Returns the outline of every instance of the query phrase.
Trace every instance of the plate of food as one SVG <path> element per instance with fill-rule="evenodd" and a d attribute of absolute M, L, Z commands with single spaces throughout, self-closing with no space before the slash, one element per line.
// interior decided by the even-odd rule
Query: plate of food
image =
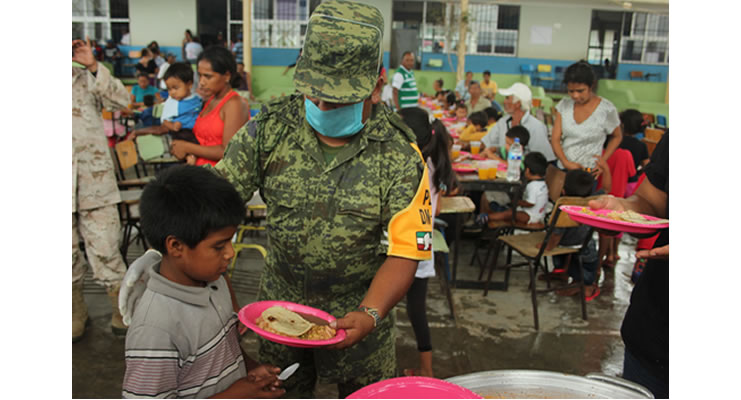
<path fill-rule="evenodd" d="M 479 154 L 472 154 L 468 152 L 464 151 L 462 151 L 460 152 L 461 156 L 465 156 L 472 159 L 477 160 L 486 160 L 486 157 L 483 156 Z"/>
<path fill-rule="evenodd" d="M 243 324 L 260 336 L 271 341 L 289 346 L 307 348 L 320 347 L 338 343 L 345 339 L 346 333 L 344 329 L 335 330 L 329 327 L 329 323 L 337 319 L 333 316 L 319 309 L 287 301 L 262 301 L 248 304 L 240 310 L 238 317 Z"/>
<path fill-rule="evenodd" d="M 669 227 L 669 220 L 646 215 L 629 210 L 623 212 L 607 209 L 601 209 L 595 210 L 588 207 L 580 206 L 560 206 L 561 210 L 567 212 L 574 221 L 598 228 L 615 231 L 631 233 L 652 233 L 660 229 L 664 229 Z"/>
<path fill-rule="evenodd" d="M 351 399 L 480 399 L 483 398 L 474 392 L 461 386 L 439 379 L 427 377 L 418 377 L 403 377 L 388 379 L 366 386 L 351 394 L 346 398 Z"/>
<path fill-rule="evenodd" d="M 455 172 L 464 173 L 472 173 L 477 171 L 476 167 L 473 164 L 464 162 L 460 162 L 458 163 L 454 163 L 452 164 L 452 168 Z"/>

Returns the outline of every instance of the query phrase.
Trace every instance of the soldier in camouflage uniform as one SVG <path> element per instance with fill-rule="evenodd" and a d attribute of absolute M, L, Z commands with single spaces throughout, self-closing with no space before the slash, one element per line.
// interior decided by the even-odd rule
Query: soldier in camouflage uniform
<path fill-rule="evenodd" d="M 270 103 L 230 141 L 223 160 L 214 167 L 232 182 L 246 201 L 259 189 L 267 205 L 267 232 L 270 247 L 260 285 L 259 300 L 286 300 L 322 309 L 339 318 L 335 327 L 346 329 L 347 338 L 337 345 L 316 349 L 293 348 L 260 339 L 260 361 L 284 367 L 299 361 L 302 366 L 284 384 L 288 397 L 311 397 L 317 380 L 338 384 L 340 398 L 364 386 L 396 375 L 393 307 L 406 293 L 413 279 L 418 260 L 430 259 L 431 225 L 429 186 L 424 163 L 414 141 L 414 136 L 400 118 L 379 101 L 382 84 L 379 73 L 383 19 L 378 9 L 368 5 L 345 1 L 324 2 L 314 11 L 309 22 L 304 46 L 294 77 L 295 86 L 302 94 L 281 98 Z"/>
<path fill-rule="evenodd" d="M 73 60 L 87 68 L 72 66 L 72 232 L 73 342 L 82 338 L 88 317 L 82 293 L 83 277 L 88 267 L 79 245 L 80 236 L 84 241 L 88 262 L 93 267 L 94 278 L 106 287 L 113 306 L 111 325 L 115 333 L 126 333 L 117 306 L 118 290 L 126 268 L 119 249 L 120 223 L 116 204 L 121 201 L 114 172 L 114 168 L 103 127 L 102 109 L 114 110 L 128 107 L 129 93 L 120 81 L 112 77 L 107 68 L 99 67 L 88 44 L 76 39 L 73 43 Z"/>

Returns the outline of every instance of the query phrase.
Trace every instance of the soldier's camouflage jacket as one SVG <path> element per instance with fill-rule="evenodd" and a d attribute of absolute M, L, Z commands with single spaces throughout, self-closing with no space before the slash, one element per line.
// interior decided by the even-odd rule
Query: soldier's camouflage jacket
<path fill-rule="evenodd" d="M 216 169 L 232 182 L 246 202 L 258 188 L 267 206 L 267 231 L 269 246 L 265 272 L 260 283 L 260 299 L 292 301 L 324 310 L 339 318 L 356 309 L 365 295 L 376 272 L 389 255 L 417 260 L 429 259 L 431 246 L 431 220 L 429 186 L 425 165 L 414 142 L 414 135 L 399 117 L 382 104 L 376 105 L 362 131 L 354 136 L 330 164 L 326 164 L 315 133 L 305 119 L 303 96 L 295 95 L 274 100 L 233 137 Z M 362 362 L 364 354 L 373 353 L 373 342 L 394 345 L 388 338 L 393 327 L 393 318 L 385 318 L 367 338 L 343 352 L 332 351 L 336 369 L 318 371 L 322 376 L 331 377 L 347 367 L 346 361 Z"/>
<path fill-rule="evenodd" d="M 111 75 L 107 68 L 99 63 L 96 77 L 85 68 L 72 67 L 72 212 L 96 208 L 117 203 L 121 201 L 117 185 L 112 158 L 108 147 L 103 125 L 102 108 L 112 111 L 124 108 L 128 105 L 130 96 L 123 84 Z"/>

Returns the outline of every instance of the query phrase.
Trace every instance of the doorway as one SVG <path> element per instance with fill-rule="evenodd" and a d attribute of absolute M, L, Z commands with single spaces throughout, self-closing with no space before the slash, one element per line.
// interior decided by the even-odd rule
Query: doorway
<path fill-rule="evenodd" d="M 227 27 L 227 0 L 197 0 L 197 25 L 198 37 L 202 46 L 207 49 L 210 45 L 219 44 L 226 47 Z M 222 40 L 218 38 L 220 32 Z"/>
<path fill-rule="evenodd" d="M 620 45 L 620 40 L 625 12 L 592 10 L 592 15 L 589 42 L 587 56 L 587 60 L 592 66 L 598 78 L 614 79 L 617 68 Z"/>

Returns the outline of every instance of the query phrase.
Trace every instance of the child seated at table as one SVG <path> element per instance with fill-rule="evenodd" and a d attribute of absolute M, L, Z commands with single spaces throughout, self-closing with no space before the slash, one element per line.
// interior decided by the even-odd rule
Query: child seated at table
<path fill-rule="evenodd" d="M 492 128 L 501 117 L 502 113 L 498 111 L 493 107 L 487 107 L 484 111 L 487 115 L 487 120 L 488 120 L 486 128 L 487 132 L 488 131 Z"/>
<path fill-rule="evenodd" d="M 457 101 L 454 93 L 450 91 L 446 91 L 443 103 L 442 104 L 442 108 L 445 112 L 445 117 L 455 117 L 455 106 Z"/>
<path fill-rule="evenodd" d="M 585 295 L 586 301 L 591 301 L 599 295 L 600 291 L 597 282 L 599 262 L 595 241 L 590 237 L 585 250 L 579 255 L 584 273 Z M 593 175 L 584 170 L 577 169 L 567 171 L 562 191 L 562 196 L 587 197 L 593 195 L 594 180 Z M 578 227 L 570 228 L 555 228 L 547 244 L 546 250 L 550 250 L 558 246 L 582 246 L 591 228 L 585 224 Z M 553 255 L 554 272 L 549 275 L 555 279 L 567 280 L 569 277 L 577 282 L 582 279 L 576 259 L 577 255 L 573 253 L 570 257 L 571 262 L 566 266 L 569 255 Z M 555 293 L 564 296 L 572 296 L 580 293 L 579 287 L 559 290 Z"/>
<path fill-rule="evenodd" d="M 223 276 L 234 253 L 231 240 L 245 215 L 244 202 L 231 184 L 216 174 L 200 167 L 182 165 L 166 169 L 143 190 L 140 206 L 142 231 L 148 243 L 159 253 L 148 251 L 133 264 L 126 274 L 146 274 L 146 288 L 140 296 L 125 299 L 121 304 L 131 304 L 132 313 L 125 344 L 126 369 L 122 386 L 122 397 L 181 397 L 204 398 L 215 396 L 227 398 L 275 398 L 284 394 L 277 378 L 280 369 L 270 365 L 259 365 L 244 353 L 240 346 L 239 324 L 231 287 Z"/>
<path fill-rule="evenodd" d="M 528 182 L 521 200 L 518 202 L 515 217 L 516 223 L 531 224 L 542 224 L 544 219 L 546 205 L 548 201 L 548 190 L 545 180 L 545 176 L 548 163 L 544 156 L 538 152 L 533 152 L 526 155 L 523 163 L 525 166 L 525 177 Z M 512 212 L 511 208 L 504 207 L 495 202 L 489 202 L 484 193 L 481 203 L 481 213 L 476 220 L 477 224 L 484 226 L 489 221 L 510 221 L 512 218 Z"/>
<path fill-rule="evenodd" d="M 530 135 L 528 129 L 521 125 L 517 125 L 510 128 L 505 135 L 505 147 L 489 147 L 483 150 L 482 154 L 484 157 L 502 162 L 507 162 L 509 150 L 511 146 L 518 138 L 523 149 L 523 154 L 527 154 L 527 146 L 529 142 Z M 520 165 L 524 169 L 524 163 Z"/>
<path fill-rule="evenodd" d="M 465 127 L 461 131 L 459 138 L 465 148 L 470 141 L 480 141 L 482 137 L 488 133 L 486 126 L 488 122 L 488 115 L 483 111 L 479 111 L 471 114 Z"/>
<path fill-rule="evenodd" d="M 435 99 L 440 106 L 444 106 L 446 101 L 446 97 L 449 91 L 445 90 L 441 90 L 435 93 Z"/>
<path fill-rule="evenodd" d="M 468 114 L 468 110 L 465 104 L 465 102 L 461 101 L 457 101 L 455 104 L 455 110 L 454 115 L 457 121 L 460 122 L 466 122 L 467 120 Z"/>
<path fill-rule="evenodd" d="M 192 67 L 186 63 L 179 62 L 169 66 L 164 76 L 164 80 L 168 88 L 169 95 L 163 106 L 161 118 L 163 124 L 146 129 L 139 129 L 133 132 L 134 137 L 149 134 L 159 135 L 168 134 L 172 140 L 183 140 L 194 143 L 199 144 L 192 130 L 202 106 L 202 100 L 198 95 L 191 92 L 194 80 Z M 186 162 L 190 164 L 195 162 L 195 156 L 187 155 Z"/>

